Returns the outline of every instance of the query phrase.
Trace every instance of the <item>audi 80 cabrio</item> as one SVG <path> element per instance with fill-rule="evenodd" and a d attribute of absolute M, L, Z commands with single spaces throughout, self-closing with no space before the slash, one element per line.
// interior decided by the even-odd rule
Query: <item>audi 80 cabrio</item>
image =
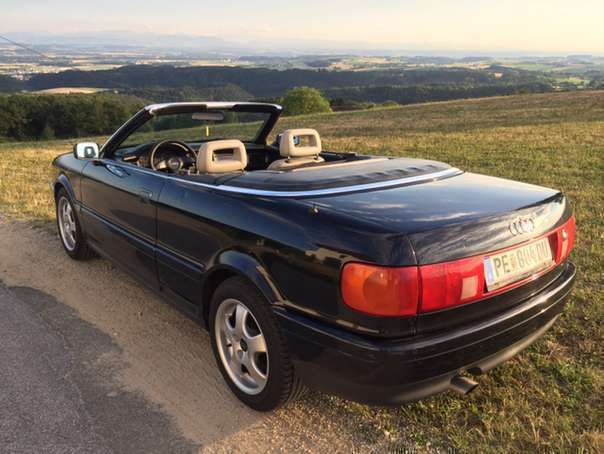
<path fill-rule="evenodd" d="M 76 260 L 96 254 L 106 257 L 208 328 L 216 362 L 228 386 L 239 399 L 256 410 L 272 410 L 298 394 L 303 385 L 372 405 L 394 405 L 420 399 L 450 389 L 466 394 L 477 385 L 469 376 L 480 375 L 516 354 L 539 338 L 559 317 L 575 276 L 575 266 L 568 260 L 575 236 L 575 219 L 567 198 L 557 190 L 466 172 L 445 163 L 419 159 L 384 157 L 323 150 L 319 134 L 313 129 L 291 129 L 272 135 L 282 108 L 275 104 L 232 102 L 150 104 L 117 130 L 101 147 L 93 143 L 78 143 L 72 152 L 55 158 L 56 178 L 53 184 L 60 237 L 66 253 Z"/>

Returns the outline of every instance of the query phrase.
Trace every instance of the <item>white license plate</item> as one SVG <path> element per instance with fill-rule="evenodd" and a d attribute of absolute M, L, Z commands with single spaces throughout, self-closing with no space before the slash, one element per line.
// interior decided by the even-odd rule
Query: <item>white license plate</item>
<path fill-rule="evenodd" d="M 520 280 L 545 269 L 553 264 L 552 252 L 548 238 L 544 238 L 534 242 L 514 249 L 484 257 L 484 270 L 487 290 L 491 291 Z"/>

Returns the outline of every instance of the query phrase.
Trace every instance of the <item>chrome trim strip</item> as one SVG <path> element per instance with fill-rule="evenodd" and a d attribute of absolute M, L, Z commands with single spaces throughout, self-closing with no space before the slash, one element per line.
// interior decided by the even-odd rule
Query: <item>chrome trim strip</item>
<path fill-rule="evenodd" d="M 380 182 L 334 188 L 323 189 L 302 191 L 279 191 L 263 190 L 230 186 L 228 185 L 219 185 L 215 187 L 217 189 L 234 193 L 273 197 L 306 197 L 321 196 L 371 190 L 427 182 L 449 177 L 460 174 L 461 170 L 454 168 L 443 171 L 412 177 Z"/>
<path fill-rule="evenodd" d="M 188 180 L 161 173 L 157 171 L 153 171 L 128 163 L 123 162 L 118 164 L 124 166 L 135 169 L 141 172 L 155 175 L 161 178 L 173 180 L 181 183 L 229 193 L 269 197 L 277 197 L 286 198 L 322 196 L 389 188 L 389 187 L 404 186 L 421 183 L 439 180 L 459 175 L 465 172 L 457 168 L 450 168 L 442 171 L 416 176 L 380 182 L 359 185 L 325 189 L 300 191 L 275 191 L 238 187 L 227 185 L 215 185 Z"/>
<path fill-rule="evenodd" d="M 185 180 L 169 176 L 168 178 L 221 191 L 238 194 L 250 195 L 268 197 L 284 197 L 288 198 L 299 197 L 311 197 L 333 195 L 354 192 L 390 188 L 388 187 L 402 186 L 432 181 L 446 178 L 458 175 L 464 172 L 454 167 L 446 170 L 423 175 L 381 182 L 335 188 L 300 191 L 280 191 L 264 190 L 231 186 L 229 185 L 217 185 L 217 186 Z"/>

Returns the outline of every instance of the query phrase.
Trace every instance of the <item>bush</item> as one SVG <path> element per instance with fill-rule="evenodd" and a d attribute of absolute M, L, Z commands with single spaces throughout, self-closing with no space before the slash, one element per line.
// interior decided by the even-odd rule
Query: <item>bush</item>
<path fill-rule="evenodd" d="M 296 87 L 286 92 L 285 96 L 281 99 L 284 109 L 284 115 L 298 115 L 316 113 L 331 112 L 331 108 L 329 102 L 322 95 L 319 90 L 307 87 Z"/>

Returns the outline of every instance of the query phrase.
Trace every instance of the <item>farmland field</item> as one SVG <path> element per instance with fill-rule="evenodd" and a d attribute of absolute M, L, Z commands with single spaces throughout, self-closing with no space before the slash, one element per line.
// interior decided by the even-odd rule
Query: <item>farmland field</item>
<path fill-rule="evenodd" d="M 359 431 L 369 440 L 386 435 L 391 449 L 409 446 L 409 442 L 426 451 L 451 448 L 471 452 L 546 451 L 559 452 L 604 451 L 604 316 L 604 92 L 575 92 L 468 100 L 351 112 L 284 118 L 277 126 L 277 131 L 292 127 L 314 127 L 320 132 L 326 149 L 419 157 L 445 161 L 462 169 L 561 189 L 569 196 L 576 210 L 578 234 L 573 259 L 578 266 L 578 280 L 563 317 L 542 340 L 512 360 L 479 379 L 481 386 L 466 399 L 449 394 L 393 409 L 376 409 L 313 393 L 305 397 L 304 405 L 336 407 L 358 419 Z M 46 228 L 53 228 L 54 208 L 48 185 L 52 175 L 50 163 L 55 155 L 69 150 L 73 141 L 0 143 L 0 215 Z"/>

